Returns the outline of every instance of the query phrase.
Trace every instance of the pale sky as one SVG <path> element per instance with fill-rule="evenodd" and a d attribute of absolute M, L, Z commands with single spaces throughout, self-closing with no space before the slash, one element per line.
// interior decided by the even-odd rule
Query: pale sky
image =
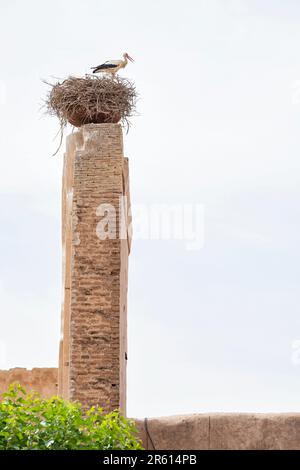
<path fill-rule="evenodd" d="M 300 316 L 300 251 L 299 247 L 300 213 L 300 54 L 300 2 L 296 0 L 192 0 L 128 1 L 70 0 L 45 2 L 30 0 L 0 0 L 1 71 L 0 80 L 0 119 L 1 123 L 0 198 L 1 229 L 0 236 L 0 368 L 57 366 L 60 328 L 61 276 L 60 211 L 63 148 L 56 157 L 50 158 L 57 146 L 58 123 L 54 118 L 44 117 L 40 107 L 47 90 L 41 79 L 64 78 L 71 74 L 84 75 L 91 66 L 111 58 L 119 58 L 125 50 L 136 59 L 121 74 L 135 80 L 140 95 L 137 115 L 128 135 L 124 135 L 125 153 L 130 159 L 131 196 L 134 203 L 204 204 L 205 210 L 205 245 L 201 251 L 188 251 L 182 241 L 135 240 L 130 258 L 129 309 L 128 416 L 150 416 L 221 411 L 300 411 Z"/>

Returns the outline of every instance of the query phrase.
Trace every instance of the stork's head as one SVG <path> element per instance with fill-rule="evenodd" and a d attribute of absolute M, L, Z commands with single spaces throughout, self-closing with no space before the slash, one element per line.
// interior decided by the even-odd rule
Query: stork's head
<path fill-rule="evenodd" d="M 132 62 L 134 62 L 134 59 L 131 57 L 129 55 L 126 51 L 123 55 L 124 58 L 130 60 Z"/>

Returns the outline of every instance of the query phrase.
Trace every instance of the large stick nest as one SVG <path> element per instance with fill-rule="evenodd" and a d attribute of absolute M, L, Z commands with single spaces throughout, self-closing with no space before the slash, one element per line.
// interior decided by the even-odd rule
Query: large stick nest
<path fill-rule="evenodd" d="M 46 99 L 46 106 L 49 114 L 58 117 L 62 130 L 69 123 L 74 126 L 79 127 L 84 124 L 93 123 L 115 123 L 120 122 L 129 128 L 130 123 L 129 119 L 135 112 L 137 93 L 134 84 L 128 79 L 119 77 L 111 78 L 104 76 L 94 76 L 86 75 L 85 78 L 70 77 L 63 81 L 55 84 L 49 84 L 51 88 Z"/>

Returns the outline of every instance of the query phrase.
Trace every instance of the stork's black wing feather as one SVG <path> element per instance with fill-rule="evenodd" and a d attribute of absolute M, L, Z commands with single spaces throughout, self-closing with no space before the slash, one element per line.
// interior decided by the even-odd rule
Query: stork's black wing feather
<path fill-rule="evenodd" d="M 104 63 L 96 67 L 92 67 L 93 73 L 95 73 L 101 70 L 110 69 L 116 68 L 118 66 L 117 64 L 107 63 L 108 62 Z"/>

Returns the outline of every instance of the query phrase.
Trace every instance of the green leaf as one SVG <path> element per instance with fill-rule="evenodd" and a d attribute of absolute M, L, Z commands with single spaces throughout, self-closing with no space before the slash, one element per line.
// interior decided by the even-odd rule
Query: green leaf
<path fill-rule="evenodd" d="M 49 399 L 43 399 L 36 393 L 28 393 L 18 384 L 12 384 L 4 395 L 0 407 L 0 450 L 7 450 L 12 449 L 17 450 L 40 449 L 51 450 L 94 449 L 102 450 L 125 449 L 142 449 L 141 442 L 137 437 L 137 431 L 133 421 L 123 417 L 118 410 L 108 414 L 104 414 L 102 409 L 93 407 L 85 413 L 78 402 L 70 403 L 58 397 L 53 397 Z"/>

